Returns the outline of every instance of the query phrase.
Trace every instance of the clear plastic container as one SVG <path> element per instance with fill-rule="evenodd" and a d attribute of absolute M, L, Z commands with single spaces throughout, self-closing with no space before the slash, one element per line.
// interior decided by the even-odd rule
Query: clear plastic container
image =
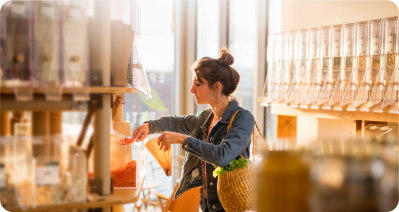
<path fill-rule="evenodd" d="M 111 156 L 110 154 L 111 162 L 111 176 L 113 179 L 113 185 L 115 189 L 137 189 L 140 181 L 141 182 L 144 180 L 147 172 L 147 155 L 144 151 L 144 142 L 134 142 L 131 146 L 127 145 L 117 145 L 118 140 L 126 137 L 125 135 L 114 130 L 112 130 L 111 137 Z"/>
<path fill-rule="evenodd" d="M 35 76 L 37 86 L 44 91 L 47 100 L 58 101 L 62 99 L 62 90 L 61 83 L 62 85 L 60 61 L 61 59 L 60 53 L 61 45 L 60 33 L 61 15 L 61 3 L 58 1 L 35 1 L 33 4 L 34 19 L 33 36 L 33 46 L 34 52 L 33 57 L 33 61 L 36 77 Z"/>
<path fill-rule="evenodd" d="M 76 202 L 82 202 L 86 201 L 87 177 L 87 163 L 86 154 L 79 148 L 71 144 L 71 143 L 68 137 L 56 136 L 45 136 L 41 137 L 37 136 L 32 139 L 32 153 L 36 161 L 36 190 L 35 199 L 36 205 L 41 205 L 64 204 Z"/>
<path fill-rule="evenodd" d="M 382 53 L 383 19 L 379 19 L 375 20 L 369 21 L 369 43 L 368 56 L 366 59 L 366 72 L 363 77 L 362 83 L 355 103 L 359 105 L 359 110 L 365 112 L 369 112 L 371 107 L 372 107 L 377 103 L 383 101 L 382 94 L 385 86 L 388 87 L 388 83 L 384 86 L 382 79 L 385 78 L 386 72 L 385 70 L 381 68 L 380 64 L 384 62 L 384 57 Z"/>
<path fill-rule="evenodd" d="M 298 107 L 298 104 L 300 104 L 300 100 L 299 95 L 305 81 L 306 66 L 307 58 L 307 41 L 308 43 L 307 36 L 307 30 L 301 30 L 296 32 L 295 36 L 294 59 L 294 70 L 293 79 L 291 83 L 290 90 L 285 104 L 290 105 L 290 107 Z"/>
<path fill-rule="evenodd" d="M 29 66 L 32 61 L 32 45 L 30 37 L 30 30 L 32 26 L 32 1 L 9 1 L 1 8 L 7 13 L 6 22 L 6 29 L 7 37 L 6 35 L 7 55 L 8 55 L 7 62 L 7 66 L 4 71 L 3 80 L 5 87 L 13 88 L 17 101 L 27 101 L 32 99 L 32 88 L 34 80 L 34 70 Z"/>
<path fill-rule="evenodd" d="M 302 108 L 308 108 L 311 102 L 308 101 L 313 83 L 321 84 L 321 78 L 318 82 L 317 77 L 318 73 L 321 73 L 322 67 L 322 63 L 320 51 L 321 41 L 321 28 L 313 28 L 308 30 L 307 35 L 308 42 L 307 43 L 307 55 L 306 68 L 304 82 L 303 86 L 301 87 L 299 96 L 298 96 L 300 104 L 299 107 Z"/>
<path fill-rule="evenodd" d="M 342 107 L 349 103 L 346 100 L 344 104 L 344 97 L 345 91 L 349 85 L 349 80 L 352 73 L 353 61 L 355 56 L 356 44 L 356 23 L 344 23 L 342 26 L 342 34 L 343 38 L 341 41 L 341 63 L 339 76 L 332 95 L 328 105 L 323 105 L 323 109 L 330 109 L 342 111 Z"/>
<path fill-rule="evenodd" d="M 398 17 L 393 17 L 384 19 L 383 24 L 383 52 L 381 57 L 382 61 L 380 72 L 378 77 L 377 84 L 374 88 L 372 96 L 372 103 L 374 106 L 373 112 L 378 112 L 382 113 L 383 109 L 395 103 L 394 99 L 397 97 L 395 92 L 393 92 L 393 88 L 395 83 L 395 78 L 397 78 L 397 70 L 395 65 L 396 61 L 395 60 L 398 52 L 396 48 L 397 42 L 398 30 L 397 25 L 398 21 Z"/>
<path fill-rule="evenodd" d="M 267 56 L 267 73 L 266 80 L 264 86 L 264 95 L 266 99 L 262 104 L 262 105 L 267 106 L 273 101 L 277 98 L 277 94 L 275 82 L 276 74 L 276 61 L 275 59 L 276 37 L 277 36 L 273 35 L 268 37 Z"/>
<path fill-rule="evenodd" d="M 13 137 L 0 137 L 0 200 L 2 207 L 8 210 L 20 208 L 24 210 L 35 206 L 35 168 L 36 160 L 32 158 L 32 155 L 26 142 L 21 142 Z"/>
<path fill-rule="evenodd" d="M 358 106 L 362 104 L 361 102 L 355 102 L 358 95 L 360 89 L 366 72 L 366 67 L 368 67 L 367 69 L 371 69 L 369 64 L 371 60 L 367 53 L 369 44 L 368 40 L 369 40 L 369 27 L 368 21 L 364 21 L 360 22 L 356 22 L 355 29 L 355 56 L 353 59 L 352 68 L 352 72 L 345 92 L 343 101 L 342 102 L 341 107 L 347 105 L 347 110 L 351 111 L 355 111 Z"/>
<path fill-rule="evenodd" d="M 276 101 L 274 103 L 278 105 L 282 105 L 286 106 L 285 102 L 288 96 L 290 86 L 292 82 L 294 75 L 294 66 L 295 44 L 295 32 L 288 32 L 283 36 L 285 37 L 284 42 L 285 53 L 283 63 L 282 61 L 280 77 L 281 82 L 278 93 L 278 97 Z"/>
<path fill-rule="evenodd" d="M 129 72 L 128 73 L 128 84 L 132 85 L 132 86 L 140 92 L 144 94 L 146 99 L 148 99 L 152 98 L 151 94 L 151 90 L 148 82 L 147 75 L 143 67 L 143 65 L 139 55 L 139 51 L 138 46 L 139 39 L 136 35 L 133 42 L 132 54 L 131 52 L 130 66 L 128 68 Z"/>
<path fill-rule="evenodd" d="M 8 67 L 8 59 L 7 61 L 8 53 L 8 49 L 6 44 L 7 34 L 7 23 L 6 21 L 8 9 L 10 3 L 6 3 L 2 5 L 0 12 L 0 82 L 3 86 L 4 84 L 4 70 L 5 72 L 7 65 Z"/>
<path fill-rule="evenodd" d="M 88 46 L 87 17 L 86 12 L 87 2 L 83 1 L 65 1 L 63 6 L 64 10 L 62 22 L 62 67 L 64 74 L 64 86 L 72 89 L 74 101 L 86 101 L 90 99 L 89 92 L 89 88 L 90 84 L 89 75 Z"/>

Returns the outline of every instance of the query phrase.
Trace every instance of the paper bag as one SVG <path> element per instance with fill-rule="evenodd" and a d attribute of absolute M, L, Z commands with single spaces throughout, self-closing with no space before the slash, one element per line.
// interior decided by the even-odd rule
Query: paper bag
<path fill-rule="evenodd" d="M 145 145 L 145 146 L 152 155 L 157 161 L 158 163 L 162 168 L 167 176 L 171 176 L 172 174 L 172 155 L 171 148 L 168 148 L 170 149 L 166 151 L 160 150 L 160 148 L 158 145 L 158 138 L 160 137 L 156 137 L 149 140 Z"/>

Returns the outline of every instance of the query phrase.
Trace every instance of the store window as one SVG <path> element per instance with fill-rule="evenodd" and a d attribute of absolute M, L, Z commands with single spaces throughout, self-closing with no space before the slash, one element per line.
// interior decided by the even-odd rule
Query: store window
<path fill-rule="evenodd" d="M 198 60 L 206 56 L 213 58 L 218 58 L 219 46 L 219 1 L 211 0 L 203 0 L 197 2 L 197 36 L 196 59 Z M 196 105 L 196 114 L 210 107 L 209 105 Z"/>
<path fill-rule="evenodd" d="M 234 58 L 234 63 L 232 66 L 237 70 L 240 75 L 240 81 L 236 95 L 240 101 L 243 107 L 251 111 L 252 113 L 256 100 L 254 97 L 254 79 L 256 59 L 256 11 L 256 0 L 241 1 L 235 0 L 229 2 L 229 22 L 228 43 L 229 49 Z"/>

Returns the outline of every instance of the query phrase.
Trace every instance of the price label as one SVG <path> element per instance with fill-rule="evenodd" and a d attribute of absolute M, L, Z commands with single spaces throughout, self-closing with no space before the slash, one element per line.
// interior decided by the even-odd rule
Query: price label
<path fill-rule="evenodd" d="M 345 56 L 350 56 L 351 52 L 351 47 L 350 49 L 351 45 L 351 39 L 349 38 L 346 39 L 345 48 L 346 48 L 345 51 Z"/>
<path fill-rule="evenodd" d="M 48 162 L 50 163 L 46 163 L 43 165 L 38 165 L 36 168 L 36 183 L 38 186 L 47 185 L 54 185 L 59 183 L 59 163 L 57 162 Z"/>
<path fill-rule="evenodd" d="M 54 10 L 55 10 L 54 2 L 43 2 L 45 1 L 41 2 L 41 16 L 46 18 L 50 18 L 50 19 L 54 18 L 54 12 L 55 14 Z"/>
<path fill-rule="evenodd" d="M 322 45 L 323 53 L 323 57 L 327 57 L 328 55 L 328 44 L 327 40 L 323 40 Z"/>
<path fill-rule="evenodd" d="M 316 42 L 312 42 L 311 45 L 311 54 L 309 54 L 313 57 L 316 57 Z"/>
<path fill-rule="evenodd" d="M 394 37 L 393 33 L 388 33 L 386 41 L 386 53 L 392 53 L 394 52 L 393 37 Z"/>
<path fill-rule="evenodd" d="M 5 175 L 4 164 L 0 164 L 0 189 L 4 189 L 6 185 L 5 182 Z"/>
<path fill-rule="evenodd" d="M 79 20 L 81 19 L 82 11 L 80 7 L 80 6 L 75 3 L 76 4 L 71 4 L 69 8 L 69 17 L 70 19 Z"/>
<path fill-rule="evenodd" d="M 15 15 L 20 16 L 24 16 L 26 12 L 26 5 L 24 1 L 12 1 L 11 10 L 12 14 Z"/>

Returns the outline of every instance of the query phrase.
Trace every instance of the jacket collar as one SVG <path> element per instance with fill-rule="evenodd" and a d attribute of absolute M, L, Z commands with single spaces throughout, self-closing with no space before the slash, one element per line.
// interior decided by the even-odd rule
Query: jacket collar
<path fill-rule="evenodd" d="M 235 113 L 237 106 L 238 108 L 238 104 L 237 100 L 233 99 L 229 104 L 227 108 L 224 113 L 223 112 L 222 119 L 218 122 L 225 123 L 229 123 L 230 119 L 233 114 L 234 111 Z M 209 125 L 209 120 L 214 116 L 213 112 L 210 108 L 210 114 L 208 116 L 206 120 L 200 128 L 204 130 L 204 128 L 205 130 L 208 123 Z"/>

